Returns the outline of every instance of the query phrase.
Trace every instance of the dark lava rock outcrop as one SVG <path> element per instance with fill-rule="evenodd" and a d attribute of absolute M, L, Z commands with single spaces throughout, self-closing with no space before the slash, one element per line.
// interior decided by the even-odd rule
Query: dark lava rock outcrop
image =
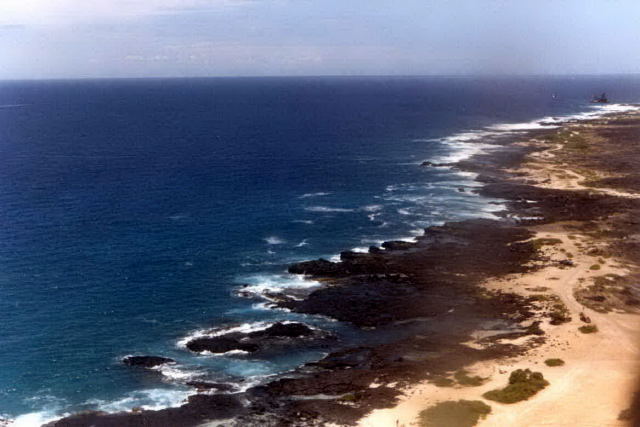
<path fill-rule="evenodd" d="M 151 368 L 165 364 L 176 363 L 173 359 L 157 356 L 126 356 L 122 361 L 125 365 L 132 366 L 137 366 L 147 368 Z"/>
<path fill-rule="evenodd" d="M 199 352 L 207 351 L 218 354 L 236 350 L 252 353 L 265 349 L 276 349 L 283 346 L 300 342 L 302 340 L 329 338 L 329 334 L 323 331 L 315 330 L 304 324 L 295 322 L 289 323 L 278 322 L 264 329 L 247 333 L 243 332 L 233 332 L 218 336 L 197 338 L 188 342 L 186 346 L 190 351 Z"/>
<path fill-rule="evenodd" d="M 208 421 L 231 418 L 243 413 L 244 407 L 236 396 L 223 394 L 217 395 L 209 395 L 202 394 L 189 397 L 187 403 L 177 408 L 169 408 L 157 411 L 147 410 L 136 412 L 123 412 L 110 414 L 96 411 L 83 412 L 46 424 L 45 427 L 163 427 L 183 427 L 200 425 Z"/>

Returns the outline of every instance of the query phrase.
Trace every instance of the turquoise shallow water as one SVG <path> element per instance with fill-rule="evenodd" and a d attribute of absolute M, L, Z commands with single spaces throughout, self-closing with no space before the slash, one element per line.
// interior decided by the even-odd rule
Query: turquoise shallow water
<path fill-rule="evenodd" d="M 616 103 L 640 100 L 640 79 L 611 76 L 583 78 L 298 78 L 0 82 L 0 284 L 0 413 L 32 424 L 61 412 L 84 409 L 122 410 L 137 406 L 158 407 L 178 404 L 188 391 L 179 381 L 204 375 L 227 381 L 256 380 L 321 356 L 319 349 L 303 349 L 258 360 L 240 356 L 195 356 L 181 348 L 180 341 L 204 327 L 257 327 L 255 323 L 290 318 L 292 314 L 268 310 L 257 301 L 233 297 L 233 290 L 244 283 L 256 288 L 309 285 L 300 278 L 284 274 L 288 262 L 331 255 L 348 248 L 365 248 L 383 240 L 414 235 L 429 224 L 480 215 L 500 207 L 458 187 L 474 187 L 473 177 L 446 169 L 418 167 L 423 160 L 453 160 L 490 146 L 494 140 L 534 126 L 537 119 L 597 111 L 588 102 L 591 94 L 605 90 Z M 118 360 L 126 354 L 159 354 L 175 358 L 181 363 L 163 377 L 122 367 Z M 382 339 L 324 319 L 300 318 L 337 331 L 344 340 Z"/>

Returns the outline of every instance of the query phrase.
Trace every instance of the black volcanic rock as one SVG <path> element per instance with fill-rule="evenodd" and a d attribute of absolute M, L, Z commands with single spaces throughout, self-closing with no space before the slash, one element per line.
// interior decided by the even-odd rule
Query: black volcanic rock
<path fill-rule="evenodd" d="M 150 368 L 164 364 L 175 363 L 173 359 L 157 356 L 126 356 L 122 361 L 125 365 L 132 366 L 138 366 L 146 368 Z"/>
<path fill-rule="evenodd" d="M 381 246 L 386 249 L 391 251 L 396 250 L 406 250 L 415 247 L 415 243 L 411 242 L 401 241 L 385 241 L 387 242 L 383 242 Z"/>
<path fill-rule="evenodd" d="M 308 336 L 314 333 L 312 329 L 301 323 L 283 323 L 279 322 L 263 330 L 249 333 L 248 336 L 252 338 L 263 337 L 287 337 L 291 338 L 303 336 Z"/>
<path fill-rule="evenodd" d="M 288 269 L 289 273 L 296 274 L 332 276 L 340 275 L 343 271 L 339 263 L 334 263 L 321 258 L 317 260 L 305 261 L 291 265 Z"/>
<path fill-rule="evenodd" d="M 440 163 L 428 161 L 423 161 L 420 166 L 427 167 L 450 167 L 455 166 L 459 163 L 454 162 L 444 163 Z"/>
<path fill-rule="evenodd" d="M 303 274 L 318 277 L 344 277 L 361 274 L 367 274 L 384 273 L 388 271 L 387 262 L 384 256 L 377 256 L 377 254 L 357 253 L 346 251 L 341 254 L 341 262 L 334 263 L 323 259 L 302 262 L 290 265 L 288 271 L 293 274 Z"/>
<path fill-rule="evenodd" d="M 264 329 L 251 332 L 231 332 L 220 336 L 196 338 L 188 342 L 185 346 L 190 350 L 196 352 L 208 351 L 212 353 L 223 353 L 235 350 L 239 350 L 252 353 L 263 350 L 271 352 L 284 350 L 294 344 L 299 344 L 303 341 L 309 345 L 322 344 L 323 340 L 336 338 L 325 331 L 315 330 L 302 323 L 296 322 L 287 323 L 277 322 Z M 287 304 L 284 300 L 279 304 Z"/>
<path fill-rule="evenodd" d="M 157 411 L 147 410 L 136 412 L 123 412 L 108 414 L 103 412 L 93 411 L 79 413 L 44 425 L 48 427 L 166 427 L 188 427 L 200 425 L 208 421 L 232 418 L 246 411 L 237 396 L 222 394 L 212 395 L 202 394 L 190 396 L 187 403 L 177 408 L 169 408 Z"/>
<path fill-rule="evenodd" d="M 373 352 L 371 348 L 365 347 L 359 347 L 335 352 L 330 354 L 318 362 L 310 363 L 309 365 L 322 367 L 328 369 L 340 369 L 351 368 L 366 369 L 370 368 L 371 360 Z"/>
<path fill-rule="evenodd" d="M 237 339 L 223 336 L 217 337 L 209 337 L 197 338 L 188 342 L 185 346 L 190 350 L 196 352 L 208 351 L 212 353 L 223 353 L 235 350 L 239 350 L 249 352 L 254 352 L 258 350 L 259 346 L 253 343 L 244 343 Z"/>

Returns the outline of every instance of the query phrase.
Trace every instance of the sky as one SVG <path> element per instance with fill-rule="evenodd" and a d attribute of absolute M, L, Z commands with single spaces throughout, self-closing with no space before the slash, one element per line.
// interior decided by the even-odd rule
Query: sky
<path fill-rule="evenodd" d="M 247 0 L 0 0 L 0 79 L 131 77 L 326 75 L 602 74 L 640 72 L 640 0 Z"/>

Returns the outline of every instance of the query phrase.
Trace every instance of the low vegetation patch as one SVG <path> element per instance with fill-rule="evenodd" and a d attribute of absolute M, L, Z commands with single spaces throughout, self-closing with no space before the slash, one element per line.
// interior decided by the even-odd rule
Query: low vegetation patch
<path fill-rule="evenodd" d="M 640 305 L 640 291 L 633 277 L 621 276 L 613 274 L 592 277 L 593 284 L 579 288 L 574 293 L 576 300 L 585 306 L 598 312 L 605 313 L 615 310 L 621 310 L 629 312 L 637 312 Z"/>
<path fill-rule="evenodd" d="M 601 265 L 599 264 L 595 264 L 591 266 L 590 265 L 590 270 L 599 270 L 601 269 Z"/>
<path fill-rule="evenodd" d="M 553 358 L 549 359 L 548 359 L 544 362 L 547 366 L 551 367 L 555 367 L 562 366 L 566 363 L 561 359 L 557 358 Z"/>
<path fill-rule="evenodd" d="M 457 371 L 454 375 L 455 380 L 462 386 L 479 386 L 484 383 L 486 379 L 479 376 L 470 376 L 468 372 L 462 369 Z"/>
<path fill-rule="evenodd" d="M 546 316 L 550 317 L 550 324 L 554 325 L 558 325 L 572 321 L 571 320 L 570 311 L 557 294 L 537 294 L 529 297 L 529 301 L 534 302 L 539 309 L 546 311 Z M 527 288 L 527 290 L 532 290 L 535 288 Z"/>
<path fill-rule="evenodd" d="M 509 383 L 505 388 L 490 391 L 483 394 L 486 399 L 493 400 L 502 403 L 514 403 L 528 399 L 543 389 L 549 384 L 540 372 L 533 372 L 528 369 L 519 369 L 512 372 L 509 378 Z"/>
<path fill-rule="evenodd" d="M 459 400 L 457 401 L 449 401 L 441 402 L 420 412 L 418 425 L 421 427 L 471 427 L 476 425 L 480 419 L 484 418 L 491 413 L 491 407 L 481 401 Z"/>
<path fill-rule="evenodd" d="M 554 245 L 561 244 L 562 240 L 555 238 L 537 238 L 539 239 L 535 239 L 531 242 L 534 248 L 534 249 L 539 250 L 544 246 L 549 245 Z"/>
<path fill-rule="evenodd" d="M 584 325 L 579 328 L 579 331 L 584 334 L 587 334 L 594 333 L 598 332 L 598 329 L 596 325 Z"/>
<path fill-rule="evenodd" d="M 440 387 L 452 387 L 455 383 L 455 381 L 451 379 L 446 377 L 439 376 L 434 378 L 430 380 L 435 386 Z"/>

